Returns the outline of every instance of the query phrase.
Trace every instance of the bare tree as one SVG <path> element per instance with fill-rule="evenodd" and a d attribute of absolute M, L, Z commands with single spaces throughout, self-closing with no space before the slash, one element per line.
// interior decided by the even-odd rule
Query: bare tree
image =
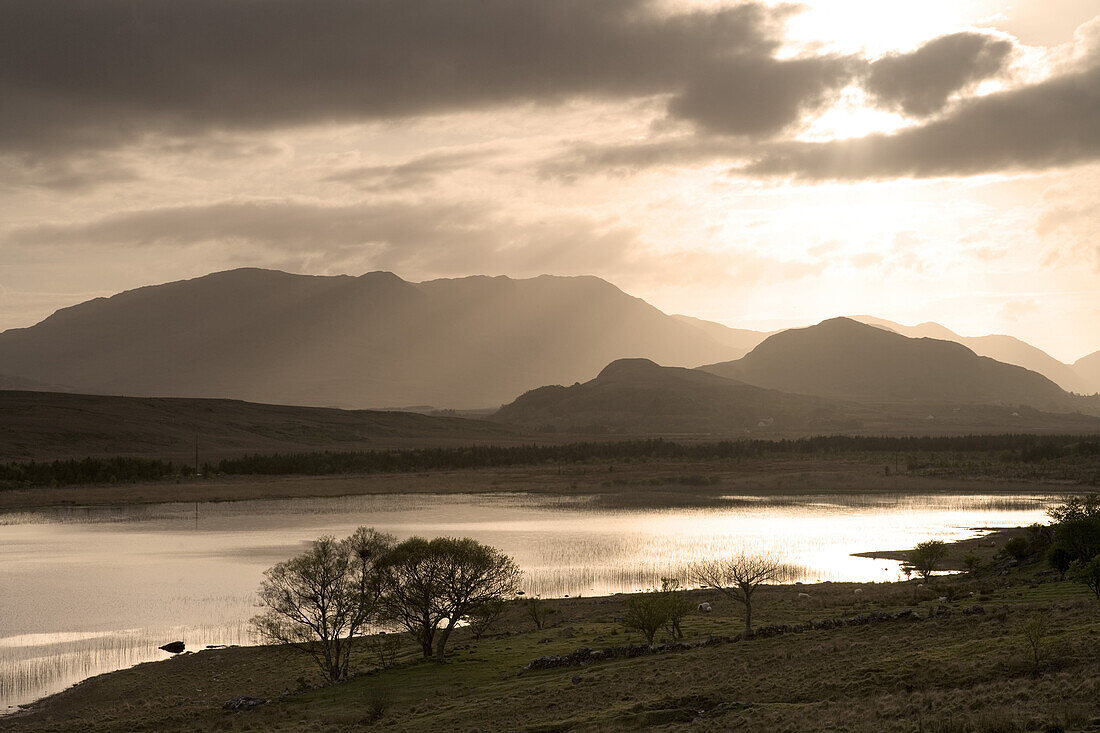
<path fill-rule="evenodd" d="M 557 609 L 553 608 L 537 595 L 526 597 L 523 602 L 524 609 L 527 615 L 535 625 L 537 630 L 541 630 L 546 624 L 551 616 L 558 612 Z"/>
<path fill-rule="evenodd" d="M 513 560 L 497 549 L 483 545 L 473 539 L 437 538 L 430 541 L 416 536 L 395 546 L 383 563 L 385 592 L 382 598 L 383 615 L 390 621 L 406 629 L 418 641 L 425 659 L 435 655 L 440 661 L 444 658 L 446 644 L 453 629 L 482 605 L 492 600 L 502 600 L 515 592 L 521 574 Z"/>
<path fill-rule="evenodd" d="M 752 629 L 752 597 L 760 585 L 780 580 L 784 567 L 774 556 L 761 554 L 739 554 L 730 558 L 700 561 L 689 567 L 689 577 L 695 582 L 712 587 L 724 595 L 742 604 L 745 610 L 745 629 L 750 633 Z"/>
<path fill-rule="evenodd" d="M 379 561 L 392 545 L 392 537 L 361 527 L 350 537 L 339 541 L 329 535 L 314 541 L 305 553 L 274 566 L 266 571 L 259 592 L 260 604 L 268 609 L 252 619 L 253 626 L 265 641 L 288 644 L 310 655 L 318 665 L 324 678 L 331 683 L 347 677 L 350 655 L 355 639 L 374 619 L 382 589 L 379 572 Z"/>

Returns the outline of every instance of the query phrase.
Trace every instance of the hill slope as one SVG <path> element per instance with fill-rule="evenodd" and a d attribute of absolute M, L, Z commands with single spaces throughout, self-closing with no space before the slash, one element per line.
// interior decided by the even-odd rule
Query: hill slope
<path fill-rule="evenodd" d="M 869 316 L 851 316 L 853 320 L 887 329 L 911 338 L 929 338 L 952 341 L 965 345 L 977 354 L 1009 364 L 1013 364 L 1042 374 L 1065 390 L 1083 394 L 1089 394 L 1100 391 L 1100 386 L 1094 386 L 1077 371 L 1076 367 L 1061 362 L 1040 349 L 1014 337 L 1000 334 L 975 337 L 963 337 L 937 323 L 929 322 L 910 327 L 886 320 Z"/>
<path fill-rule="evenodd" d="M 1097 411 L 1096 401 L 1068 394 L 1044 376 L 1018 366 L 1006 364 L 984 357 L 957 343 L 927 338 L 910 338 L 845 318 L 835 318 L 807 328 L 793 329 L 773 335 L 740 360 L 699 367 L 705 372 L 763 387 L 801 394 L 874 402 L 910 401 L 979 404 L 1027 405 L 1047 412 Z"/>
<path fill-rule="evenodd" d="M 772 438 L 824 434 L 956 435 L 960 434 L 1033 432 L 1092 433 L 1100 431 L 1100 418 L 1077 414 L 1053 414 L 1026 407 L 956 403 L 937 400 L 886 402 L 840 400 L 786 393 L 757 387 L 697 370 L 659 366 L 645 359 L 624 359 L 611 363 L 595 379 L 568 387 L 548 386 L 528 392 L 502 408 L 491 419 L 535 431 L 597 434 Z"/>
<path fill-rule="evenodd" d="M 0 391 L 0 461 L 47 460 L 117 455 L 146 456 L 191 463 L 197 437 L 202 462 L 253 452 L 296 452 L 358 450 L 509 441 L 519 438 L 498 425 L 482 421 L 399 412 L 357 411 L 258 404 L 231 400 L 168 398 L 137 398 L 36 392 Z"/>
<path fill-rule="evenodd" d="M 539 385 L 583 379 L 617 357 L 641 356 L 687 367 L 737 356 L 741 352 L 594 277 L 539 277 L 526 280 L 478 277 L 411 284 L 388 272 L 332 277 L 306 276 L 256 269 L 241 269 L 131 291 L 62 309 L 35 326 L 0 333 L 0 374 L 69 386 L 83 392 L 148 396 L 229 397 L 261 402 L 349 407 L 395 407 L 418 404 L 461 408 L 495 406 Z"/>
<path fill-rule="evenodd" d="M 1100 351 L 1097 351 L 1076 361 L 1073 366 L 1075 371 L 1084 382 L 1088 390 L 1092 392 L 1100 392 Z"/>
<path fill-rule="evenodd" d="M 771 430 L 817 428 L 824 430 L 837 427 L 844 411 L 825 400 L 786 394 L 741 383 L 695 370 L 660 366 L 647 359 L 623 359 L 610 363 L 595 379 L 569 387 L 547 386 L 528 392 L 502 408 L 494 415 L 494 420 L 544 430 L 583 432 L 646 433 L 736 433 L 760 427 Z"/>

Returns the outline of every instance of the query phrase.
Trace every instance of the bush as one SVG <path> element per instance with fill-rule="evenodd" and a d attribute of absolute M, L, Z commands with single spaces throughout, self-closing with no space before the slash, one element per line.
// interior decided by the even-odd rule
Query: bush
<path fill-rule="evenodd" d="M 927 582 L 930 576 L 939 566 L 946 557 L 947 553 L 947 548 L 944 542 L 939 540 L 929 540 L 917 544 L 914 550 L 910 551 L 907 558 L 909 564 L 921 575 L 923 580 Z"/>
<path fill-rule="evenodd" d="M 1056 546 L 1049 549 L 1047 553 L 1047 560 L 1049 565 L 1058 572 L 1061 578 L 1065 580 L 1066 574 L 1074 560 L 1073 554 L 1063 547 Z"/>
<path fill-rule="evenodd" d="M 652 646 L 656 632 L 669 621 L 669 606 L 666 595 L 658 590 L 644 593 L 633 594 L 627 599 L 625 612 L 622 623 L 626 628 L 641 632 L 645 637 L 649 645 Z"/>
<path fill-rule="evenodd" d="M 1068 576 L 1071 580 L 1083 584 L 1091 590 L 1100 601 L 1100 553 L 1087 562 L 1079 560 L 1075 561 L 1071 566 L 1068 572 Z"/>
<path fill-rule="evenodd" d="M 1023 565 L 1030 555 L 1030 551 L 1028 541 L 1022 537 L 1014 537 L 1006 542 L 1003 548 L 1004 552 L 1015 560 L 1018 564 Z"/>
<path fill-rule="evenodd" d="M 539 596 L 531 596 L 524 599 L 523 603 L 526 614 L 534 623 L 537 630 L 541 630 L 546 624 L 551 616 L 557 613 L 557 610 L 552 608 L 547 604 Z"/>

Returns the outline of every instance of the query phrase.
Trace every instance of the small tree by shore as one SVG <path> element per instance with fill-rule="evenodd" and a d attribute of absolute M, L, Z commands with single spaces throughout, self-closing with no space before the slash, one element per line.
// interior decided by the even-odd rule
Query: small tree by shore
<path fill-rule="evenodd" d="M 672 578 L 661 578 L 661 592 L 664 597 L 667 610 L 667 630 L 672 637 L 678 639 L 683 638 L 683 632 L 681 626 L 681 622 L 684 616 L 691 611 L 695 604 L 682 587 L 678 579 Z"/>
<path fill-rule="evenodd" d="M 264 641 L 290 645 L 312 656 L 328 683 L 339 681 L 347 677 L 350 655 L 357 638 L 377 616 L 382 588 L 379 566 L 382 558 L 391 548 L 393 537 L 361 527 L 353 535 L 341 541 L 328 535 L 314 541 L 306 552 L 274 566 L 265 572 L 258 595 L 260 604 L 268 609 L 250 622 Z"/>
<path fill-rule="evenodd" d="M 755 555 L 740 554 L 726 559 L 707 560 L 695 563 L 689 569 L 689 577 L 700 584 L 712 587 L 725 596 L 740 603 L 745 609 L 745 631 L 752 632 L 752 598 L 758 588 L 765 583 L 780 581 L 784 566 L 772 555 L 759 554 Z"/>
<path fill-rule="evenodd" d="M 669 619 L 669 608 L 666 595 L 659 591 L 631 594 L 627 599 L 622 623 L 626 628 L 641 632 L 646 639 L 648 644 L 652 647 L 655 633 L 666 624 Z"/>
<path fill-rule="evenodd" d="M 937 570 L 947 554 L 947 545 L 941 540 L 928 540 L 917 544 L 913 550 L 908 553 L 907 561 L 921 576 L 923 581 L 927 582 L 932 573 Z"/>
<path fill-rule="evenodd" d="M 413 536 L 395 546 L 381 561 L 381 571 L 384 590 L 380 600 L 380 613 L 385 620 L 406 630 L 419 644 L 425 658 L 443 659 L 448 639 L 454 628 L 487 602 L 506 598 L 514 594 L 520 577 L 520 571 L 512 559 L 500 551 L 471 539 L 439 538 L 429 540 Z"/>

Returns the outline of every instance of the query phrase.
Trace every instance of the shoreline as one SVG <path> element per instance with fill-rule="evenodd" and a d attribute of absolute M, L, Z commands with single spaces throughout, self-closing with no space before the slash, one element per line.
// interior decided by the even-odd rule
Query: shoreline
<path fill-rule="evenodd" d="M 812 457 L 729 462 L 657 461 L 567 465 L 546 465 L 467 469 L 431 472 L 324 475 L 238 476 L 115 485 L 16 488 L 0 491 L 0 512 L 27 512 L 46 509 L 173 503 L 204 503 L 277 499 L 315 499 L 390 494 L 483 494 L 512 492 L 555 495 L 602 495 L 632 497 L 639 503 L 654 506 L 685 501 L 705 506 L 725 495 L 754 495 L 775 496 L 809 494 L 911 493 L 1069 494 L 1092 487 L 1061 481 L 960 478 L 884 472 L 882 463 L 848 459 Z"/>
<path fill-rule="evenodd" d="M 938 570 L 951 572 L 964 569 L 961 556 L 976 548 L 982 553 L 984 561 L 991 559 L 994 553 L 987 550 L 992 547 L 999 547 L 1009 538 L 1024 534 L 1025 527 L 980 529 L 980 536 L 947 543 L 948 554 Z M 148 661 L 87 677 L 63 689 L 26 703 L 19 704 L 0 712 L 0 728 L 3 721 L 48 708 L 51 700 L 99 679 L 126 673 L 150 665 L 163 665 L 172 663 L 176 656 L 165 659 Z M 835 593 L 838 589 L 873 588 L 897 588 L 912 585 L 916 580 L 899 580 L 889 581 L 824 581 L 809 583 L 799 581 L 773 584 L 762 586 L 769 593 L 817 593 L 824 589 Z M 552 606 L 579 603 L 601 605 L 610 603 L 621 604 L 638 591 L 589 596 L 546 597 L 544 601 Z M 246 652 L 233 650 L 253 650 L 279 648 L 263 644 L 242 644 L 187 651 L 184 656 L 217 653 L 233 654 Z M 901 561 L 910 550 L 873 550 L 851 554 L 850 556 Z M 715 593 L 701 588 L 693 588 L 686 591 L 689 595 L 711 600 Z M 950 575 L 936 575 L 932 578 L 946 578 Z"/>

